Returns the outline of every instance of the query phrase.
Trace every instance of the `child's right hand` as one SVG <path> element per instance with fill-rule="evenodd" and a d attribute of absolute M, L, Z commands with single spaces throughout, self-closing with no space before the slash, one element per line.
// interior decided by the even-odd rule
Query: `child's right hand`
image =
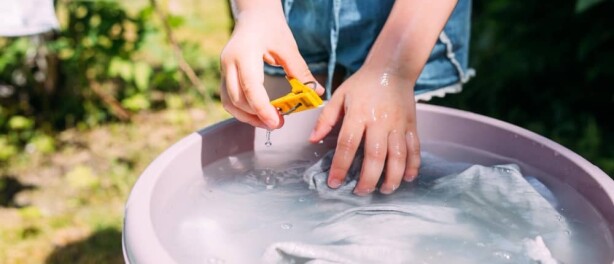
<path fill-rule="evenodd" d="M 293 77 L 303 82 L 316 81 L 299 52 L 297 45 L 287 24 L 279 1 L 272 1 L 270 6 L 252 6 L 247 10 L 240 11 L 236 16 L 236 26 L 230 39 L 221 54 L 221 98 L 224 108 L 237 119 L 257 127 L 273 129 L 283 126 L 283 118 L 275 108 L 270 104 L 270 100 L 263 85 L 264 79 L 263 61 L 273 65 L 282 66 L 289 77 Z M 316 92 L 321 95 L 324 90 L 319 84 Z"/>

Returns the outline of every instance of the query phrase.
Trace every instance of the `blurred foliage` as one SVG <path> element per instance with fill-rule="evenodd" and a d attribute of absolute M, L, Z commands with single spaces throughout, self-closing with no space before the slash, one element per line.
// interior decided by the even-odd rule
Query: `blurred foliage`
<path fill-rule="evenodd" d="M 477 70 L 477 77 L 469 82 L 461 94 L 437 100 L 433 103 L 460 108 L 498 118 L 521 126 L 552 139 L 573 150 L 600 167 L 610 175 L 614 175 L 614 124 L 608 110 L 614 106 L 614 9 L 614 1 L 600 0 L 556 1 L 527 1 L 492 0 L 474 2 L 472 33 L 472 46 L 470 64 Z"/>
<path fill-rule="evenodd" d="M 160 26 L 156 26 L 153 7 L 147 6 L 130 14 L 116 1 L 58 1 L 57 5 L 63 12 L 61 32 L 49 35 L 15 38 L 0 38 L 0 119 L 0 162 L 7 159 L 23 148 L 34 151 L 48 152 L 55 150 L 52 134 L 68 127 L 86 128 L 123 117 L 115 113 L 118 109 L 127 113 L 165 107 L 164 97 L 171 92 L 195 95 L 189 98 L 198 98 L 197 93 L 182 89 L 191 85 L 180 71 L 174 57 L 170 55 L 157 61 L 143 54 L 142 50 L 157 37 L 162 34 Z M 211 59 L 195 70 L 207 79 L 219 78 L 217 59 Z M 179 43 L 185 53 L 191 55 L 200 53 L 199 46 L 188 42 Z M 170 27 L 180 27 L 183 23 L 183 18 L 176 16 L 168 16 Z M 216 87 L 207 87 L 210 92 Z"/>

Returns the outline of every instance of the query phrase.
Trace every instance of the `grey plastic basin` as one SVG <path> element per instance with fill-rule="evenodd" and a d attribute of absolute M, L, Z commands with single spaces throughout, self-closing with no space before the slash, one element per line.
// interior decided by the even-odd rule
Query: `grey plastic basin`
<path fill-rule="evenodd" d="M 586 209 L 601 216 L 590 225 L 598 226 L 610 237 L 614 237 L 614 181 L 598 168 L 577 154 L 550 140 L 529 131 L 501 121 L 468 112 L 437 106 L 418 104 L 417 109 L 419 133 L 422 144 L 422 149 L 451 159 L 489 165 L 510 162 L 519 163 L 524 173 L 534 176 L 544 183 L 556 194 L 572 191 L 591 204 Z M 257 151 L 264 147 L 265 132 L 232 119 L 214 125 L 189 135 L 172 146 L 151 163 L 139 178 L 132 190 L 125 209 L 123 240 L 124 257 L 127 263 L 175 263 L 170 252 L 160 240 L 156 225 L 165 220 L 165 214 L 159 205 L 165 203 L 189 177 L 200 175 L 204 166 L 221 158 L 247 151 Z M 272 139 L 275 145 L 291 144 L 296 145 L 305 144 L 320 111 L 316 109 L 287 116 L 284 128 L 274 131 Z M 611 241 L 600 249 L 604 263 L 614 263 L 614 249 Z M 335 142 L 334 132 L 324 141 Z M 564 202 L 572 204 L 577 197 Z"/>

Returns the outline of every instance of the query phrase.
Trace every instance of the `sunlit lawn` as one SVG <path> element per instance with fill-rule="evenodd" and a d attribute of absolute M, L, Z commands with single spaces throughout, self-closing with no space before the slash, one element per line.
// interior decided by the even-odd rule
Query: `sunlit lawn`
<path fill-rule="evenodd" d="M 123 263 L 121 248 L 121 230 L 124 204 L 131 188 L 140 173 L 161 152 L 179 139 L 196 130 L 229 117 L 217 102 L 208 105 L 198 104 L 188 107 L 178 104 L 174 108 L 156 112 L 146 112 L 136 115 L 133 122 L 108 124 L 85 130 L 70 129 L 59 134 L 56 140 L 56 150 L 50 154 L 41 154 L 31 148 L 13 159 L 3 171 L 5 175 L 0 183 L 0 263 Z M 185 17 L 185 22 L 176 34 L 181 40 L 197 43 L 200 52 L 187 58 L 191 63 L 198 64 L 216 59 L 228 36 L 230 22 L 225 0 L 173 0 L 168 2 L 171 13 Z M 141 54 L 153 64 L 163 53 L 165 43 L 162 35 L 148 41 L 145 54 Z M 149 1 L 127 1 L 131 10 L 135 10 Z M 210 88 L 217 86 L 218 80 L 204 80 Z"/>

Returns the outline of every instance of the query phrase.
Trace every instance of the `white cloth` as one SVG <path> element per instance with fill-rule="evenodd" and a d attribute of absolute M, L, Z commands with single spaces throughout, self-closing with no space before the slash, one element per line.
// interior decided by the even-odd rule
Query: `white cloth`
<path fill-rule="evenodd" d="M 468 167 L 459 163 L 451 163 L 447 167 L 437 166 L 437 159 L 423 155 L 423 165 L 418 183 L 404 185 L 391 196 L 374 195 L 368 198 L 352 195 L 363 157 L 356 158 L 343 188 L 331 190 L 325 184 L 332 157 L 330 153 L 304 173 L 304 178 L 321 198 L 339 201 L 334 207 L 327 207 L 319 210 L 332 210 L 338 213 L 320 222 L 313 230 L 313 236 L 319 238 L 317 242 L 293 241 L 278 242 L 270 245 L 263 255 L 263 262 L 268 263 L 558 263 L 551 254 L 551 249 L 561 252 L 570 251 L 569 227 L 564 218 L 524 179 L 516 165 L 507 165 L 488 167 L 476 165 Z"/>
<path fill-rule="evenodd" d="M 55 14 L 53 3 L 53 0 L 0 0 L 0 36 L 21 36 L 37 34 L 47 32 L 59 28 L 59 24 Z"/>

